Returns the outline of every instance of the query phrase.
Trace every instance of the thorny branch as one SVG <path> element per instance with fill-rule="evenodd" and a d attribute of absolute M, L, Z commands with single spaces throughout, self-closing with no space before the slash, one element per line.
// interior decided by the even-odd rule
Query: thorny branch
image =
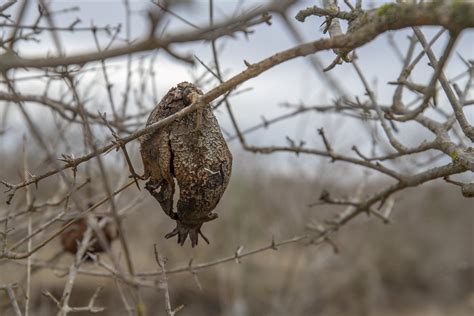
<path fill-rule="evenodd" d="M 34 151 L 25 148 L 21 181 L 15 185 L 10 174 L 0 180 L 6 188 L 6 200 L 11 209 L 0 217 L 0 263 L 14 261 L 27 267 L 27 293 L 25 315 L 29 311 L 33 267 L 51 269 L 68 273 L 62 296 L 59 300 L 48 292 L 44 292 L 57 305 L 60 315 L 81 311 L 98 312 L 103 310 L 95 304 L 100 288 L 93 295 L 85 307 L 69 307 L 69 301 L 78 275 L 113 278 L 129 314 L 142 310 L 141 288 L 163 289 L 166 314 L 175 315 L 182 307 L 171 309 L 168 276 L 179 273 L 190 273 L 196 281 L 198 271 L 229 262 L 240 263 L 243 258 L 296 243 L 316 245 L 327 243 L 337 252 L 338 248 L 331 238 L 342 227 L 361 214 L 373 215 L 388 224 L 398 193 L 406 189 L 439 179 L 459 188 L 464 197 L 474 197 L 473 179 L 456 179 L 459 174 L 471 175 L 474 170 L 474 128 L 467 112 L 473 103 L 474 62 L 461 56 L 467 70 L 459 76 L 449 79 L 446 70 L 465 29 L 474 27 L 474 4 L 466 2 L 437 2 L 421 4 L 390 4 L 371 9 L 364 9 L 361 2 L 344 1 L 350 11 L 342 11 L 335 0 L 324 0 L 324 9 L 316 6 L 301 9 L 295 17 L 298 22 L 313 23 L 317 17 L 323 24 L 323 37 L 307 43 L 288 14 L 290 6 L 299 5 L 298 1 L 278 1 L 217 21 L 214 2 L 209 0 L 209 24 L 199 25 L 177 12 L 171 3 L 153 2 L 159 11 L 150 11 L 148 18 L 148 33 L 143 37 L 132 39 L 132 11 L 130 2 L 124 1 L 126 20 L 124 38 L 122 24 L 84 27 L 78 17 L 68 25 L 56 26 L 56 15 L 78 11 L 77 6 L 56 11 L 48 1 L 41 1 L 34 18 L 27 15 L 28 1 L 8 1 L 0 6 L 0 26 L 7 30 L 0 40 L 0 71 L 4 79 L 0 82 L 0 138 L 12 136 L 12 113 L 19 113 L 26 122 L 24 130 L 36 140 L 41 152 L 31 168 L 26 159 Z M 132 142 L 139 137 L 162 128 L 210 103 L 216 108 L 223 103 L 234 129 L 228 140 L 238 139 L 242 149 L 252 153 L 266 155 L 281 152 L 327 158 L 333 164 L 343 163 L 363 168 L 388 179 L 388 185 L 371 193 L 362 183 L 353 197 L 339 197 L 337 192 L 323 191 L 312 207 L 323 204 L 343 206 L 344 210 L 324 223 L 310 224 L 302 234 L 278 241 L 273 238 L 269 244 L 247 251 L 241 245 L 229 256 L 199 263 L 192 260 L 186 265 L 165 269 L 165 260 L 155 247 L 155 259 L 160 271 L 141 271 L 133 264 L 134 248 L 129 246 L 125 218 L 126 214 L 137 209 L 137 199 L 124 208 L 115 197 L 140 180 L 132 151 Z M 260 123 L 242 129 L 232 101 L 241 85 L 277 66 L 300 57 L 308 57 L 312 67 L 337 97 L 334 101 L 316 105 L 285 103 L 290 112 L 266 119 L 263 115 Z M 171 58 L 188 63 L 194 60 L 178 51 L 180 47 L 193 42 L 209 42 L 210 62 L 195 56 L 205 71 L 196 81 L 209 88 L 188 107 L 145 128 L 141 128 L 151 106 L 157 102 L 156 84 L 161 70 L 155 64 L 162 51 Z M 85 254 L 96 230 L 103 244 L 104 239 L 96 225 L 89 226 L 78 248 L 74 262 L 68 267 L 53 261 L 43 261 L 32 258 L 81 218 L 97 213 L 98 207 L 107 203 L 109 210 L 101 223 L 112 222 L 117 226 L 122 253 L 128 273 L 124 271 L 114 249 L 106 247 L 111 264 L 92 254 L 94 267 L 82 268 Z M 275 125 L 312 112 L 358 121 L 371 133 L 370 137 L 343 150 L 331 131 L 315 125 L 313 137 L 318 145 L 309 146 L 307 141 L 286 137 L 287 145 L 253 145 L 249 134 L 259 130 L 270 130 Z M 396 85 L 391 103 L 382 103 L 361 65 L 364 58 L 355 51 L 385 32 L 411 27 L 413 31 L 405 55 L 392 38 L 391 43 L 403 66 L 391 84 Z M 220 56 L 222 42 L 240 34 L 251 38 L 254 27 L 272 27 L 274 12 L 298 44 L 255 62 L 244 60 L 245 69 L 232 75 Z M 91 32 L 95 50 L 72 54 L 66 52 L 60 35 L 64 33 Z M 362 97 L 348 95 L 343 82 L 332 77 L 331 69 L 350 66 L 354 69 L 365 93 Z M 43 35 L 53 38 L 54 52 L 46 56 L 25 54 L 20 45 L 32 41 L 41 42 Z M 114 191 L 111 185 L 115 180 L 107 152 L 121 150 L 120 164 L 134 180 L 121 182 Z M 31 104 L 37 104 L 50 115 L 56 134 L 50 139 L 44 136 L 39 119 L 33 115 Z M 414 123 L 427 138 L 415 146 L 405 145 L 400 134 L 406 123 Z M 416 83 L 413 74 L 424 56 L 428 58 L 431 73 L 429 82 Z M 111 62 L 126 56 L 126 65 L 117 67 L 125 71 L 124 92 L 119 90 Z M 59 175 L 61 189 L 43 200 L 39 191 L 47 179 L 54 179 Z M 5 290 L 15 315 L 23 315 L 14 291 L 16 284 L 0 285 Z M 316 53 L 328 50 L 335 52 L 334 61 L 324 69 Z M 189 29 L 179 32 L 169 31 L 167 17 L 186 23 Z M 440 30 L 430 41 L 426 38 L 421 27 L 426 25 L 439 26 Z M 437 56 L 433 46 L 449 32 L 442 54 Z M 96 101 L 93 90 L 96 85 L 105 93 L 107 102 Z M 25 90 L 22 83 L 36 83 L 43 92 Z M 79 141 L 69 139 L 73 131 L 83 133 Z M 70 169 L 74 176 L 70 184 L 63 171 Z M 371 153 L 367 154 L 365 141 L 373 144 Z M 446 96 L 449 107 L 443 106 L 442 93 Z M 347 21 L 348 29 L 343 29 L 340 19 Z M 137 103 L 138 112 L 128 104 Z M 27 225 L 19 222 L 24 218 L 28 219 Z M 106 118 L 105 109 L 113 115 Z M 415 53 L 418 44 L 423 49 Z M 138 75 L 140 84 L 133 82 Z M 21 76 L 25 70 L 32 73 Z"/>

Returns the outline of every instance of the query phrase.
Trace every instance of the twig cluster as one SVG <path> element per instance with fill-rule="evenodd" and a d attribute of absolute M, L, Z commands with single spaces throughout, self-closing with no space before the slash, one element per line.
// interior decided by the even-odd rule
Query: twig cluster
<path fill-rule="evenodd" d="M 315 6 L 299 10 L 296 21 L 312 23 L 312 16 L 324 18 L 324 32 L 328 37 L 305 43 L 287 10 L 298 1 L 274 1 L 253 10 L 239 11 L 230 18 L 216 21 L 213 1 L 209 0 L 209 25 L 198 25 L 177 13 L 170 3 L 156 2 L 156 10 L 148 13 L 148 33 L 142 38 L 132 39 L 130 28 L 132 12 L 129 2 L 125 0 L 126 25 L 84 26 L 78 17 L 68 25 L 58 26 L 54 21 L 59 15 L 78 11 L 76 7 L 54 11 L 47 1 L 40 1 L 33 21 L 26 21 L 29 1 L 8 1 L 0 6 L 0 27 L 5 30 L 0 40 L 0 112 L 0 138 L 11 136 L 10 114 L 17 113 L 28 132 L 24 142 L 22 173 L 20 182 L 1 176 L 0 182 L 6 188 L 5 199 L 13 211 L 0 216 L 0 266 L 8 261 L 27 266 L 26 300 L 23 314 L 16 293 L 17 284 L 0 285 L 6 292 L 15 315 L 28 315 L 32 274 L 39 268 L 68 274 L 60 299 L 47 291 L 43 292 L 58 306 L 58 316 L 80 311 L 99 312 L 104 309 L 95 305 L 101 289 L 95 291 L 86 306 L 71 307 L 69 303 L 78 274 L 111 278 L 117 282 L 123 304 L 129 315 L 140 313 L 142 308 L 141 287 L 163 290 L 167 315 L 175 315 L 183 306 L 173 309 L 170 302 L 169 276 L 178 273 L 190 273 L 199 287 L 198 271 L 228 262 L 240 263 L 243 258 L 294 243 L 329 244 L 337 253 L 338 247 L 331 237 L 343 226 L 361 214 L 373 215 L 387 224 L 396 203 L 396 193 L 438 179 L 459 187 L 464 197 L 474 197 L 474 183 L 453 179 L 454 175 L 471 174 L 474 170 L 474 128 L 466 112 L 474 104 L 472 93 L 474 61 L 463 59 L 467 70 L 460 76 L 449 80 L 444 71 L 463 30 L 474 27 L 474 4 L 466 2 L 452 3 L 442 1 L 424 4 L 390 4 L 365 11 L 361 2 L 344 1 L 348 11 L 342 11 L 336 0 L 325 0 L 322 8 Z M 129 151 L 131 143 L 141 136 L 160 129 L 211 102 L 216 110 L 223 104 L 233 126 L 227 140 L 238 140 L 245 151 L 266 155 L 282 152 L 328 158 L 331 163 L 346 163 L 385 177 L 391 182 L 379 191 L 369 192 L 364 182 L 349 199 L 325 190 L 311 207 L 323 204 L 345 207 L 333 219 L 309 224 L 301 235 L 278 241 L 273 238 L 268 245 L 245 251 L 242 245 L 229 256 L 199 263 L 190 260 L 188 265 L 165 269 L 166 260 L 155 246 L 155 255 L 158 271 L 138 271 L 123 221 L 124 216 L 134 211 L 137 200 L 124 207 L 119 194 L 135 186 L 140 189 L 140 177 Z M 232 102 L 233 97 L 249 90 L 238 90 L 240 85 L 281 64 L 299 57 L 307 57 L 313 68 L 338 98 L 329 104 L 284 104 L 290 111 L 247 128 L 240 128 Z M 351 153 L 338 151 L 330 132 L 318 127 L 314 135 L 321 143 L 320 148 L 309 148 L 306 140 L 286 139 L 288 146 L 255 146 L 246 138 L 249 134 L 309 112 L 336 115 L 359 122 L 371 132 L 372 153 L 363 152 L 364 143 L 353 144 Z M 198 61 L 205 69 L 195 81 L 211 88 L 188 107 L 143 129 L 149 107 L 157 103 L 155 61 L 159 51 L 185 64 Z M 403 65 L 398 76 L 390 83 L 396 85 L 391 104 L 382 104 L 366 78 L 356 50 L 385 32 L 410 27 L 414 33 L 408 38 L 409 46 L 404 54 L 393 40 L 393 48 Z M 244 60 L 245 70 L 230 77 L 221 61 L 219 43 L 228 37 L 251 36 L 254 27 L 273 24 L 273 16 L 279 17 L 289 32 L 299 44 L 255 62 Z M 58 265 L 56 260 L 44 261 L 32 257 L 81 218 L 88 218 L 89 225 L 81 241 L 73 263 L 69 266 Z M 96 50 L 79 54 L 66 54 L 59 35 L 63 32 L 91 32 Z M 331 69 L 343 67 L 353 67 L 366 94 L 362 97 L 350 96 L 341 83 L 332 76 Z M 55 52 L 47 56 L 26 57 L 21 48 L 25 42 L 42 40 L 44 35 L 52 36 Z M 208 62 L 181 53 L 175 48 L 199 40 L 209 43 L 212 59 Z M 399 139 L 399 131 L 409 122 L 431 136 L 416 146 L 408 146 Z M 125 92 L 116 90 L 109 58 L 126 58 Z M 125 265 L 107 243 L 101 229 L 110 222 L 116 226 Z M 53 116 L 54 137 L 49 138 L 33 113 L 36 104 Z M 128 172 L 117 181 L 112 178 L 106 156 L 112 149 L 120 152 L 120 168 Z M 425 55 L 433 72 L 428 83 L 415 82 L 411 74 Z M 89 92 L 96 85 L 106 94 L 108 116 L 102 111 L 93 110 L 98 104 Z M 41 188 L 47 178 L 57 181 L 59 189 L 44 200 L 31 187 Z M 103 245 L 110 263 L 86 251 L 95 238 Z M 26 149 L 34 143 L 38 149 L 34 159 L 41 161 L 39 174 L 32 173 L 27 157 L 32 151 Z M 167 17 L 177 18 L 192 29 L 180 32 L 167 30 Z M 324 66 L 315 53 L 332 49 L 336 57 L 330 65 Z M 441 55 L 437 56 L 432 48 L 444 32 L 450 35 Z M 440 26 L 440 32 L 429 41 L 420 27 L 427 25 Z M 37 84 L 44 88 L 40 94 L 22 89 L 24 82 Z M 101 204 L 109 207 L 104 220 L 94 217 Z M 93 258 L 94 268 L 82 268 L 85 258 Z M 96 79 L 88 82 L 91 73 L 101 77 L 105 85 Z M 345 33 L 339 19 L 347 20 L 348 27 Z M 446 97 L 445 107 L 440 94 Z M 74 142 L 69 136 L 76 132 Z"/>

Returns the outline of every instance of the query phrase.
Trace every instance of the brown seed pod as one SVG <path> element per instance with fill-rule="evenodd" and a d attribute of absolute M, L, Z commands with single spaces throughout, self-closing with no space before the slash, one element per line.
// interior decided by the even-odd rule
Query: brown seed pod
<path fill-rule="evenodd" d="M 79 245 L 82 240 L 84 234 L 87 229 L 87 220 L 84 218 L 80 218 L 61 234 L 61 243 L 64 250 L 75 255 L 78 250 Z M 97 253 L 104 252 L 105 250 L 102 245 L 99 241 L 97 236 L 95 236 L 95 241 L 91 244 L 87 250 L 87 252 L 92 253 Z M 104 234 L 106 241 L 109 245 L 117 236 L 117 234 L 112 232 L 112 230 L 108 224 L 101 230 Z M 98 221 L 102 218 L 98 217 Z M 88 256 L 87 259 L 91 259 Z"/>
<path fill-rule="evenodd" d="M 177 235 L 179 244 L 183 245 L 189 234 L 192 247 L 198 244 L 198 234 L 208 243 L 208 239 L 201 233 L 201 227 L 203 223 L 217 218 L 217 214 L 212 212 L 222 196 L 230 179 L 232 163 L 232 157 L 210 105 L 177 120 L 156 132 L 145 135 L 140 138 L 141 148 L 141 154 L 144 166 L 144 177 L 149 180 L 145 187 L 160 204 L 164 212 L 177 223 L 176 228 L 164 237 L 169 238 Z M 192 84 L 187 82 L 183 82 L 170 90 L 152 112 L 149 117 L 146 126 L 152 124 L 181 110 L 192 103 L 191 98 L 203 92 Z M 175 179 L 179 190 L 179 199 L 177 203 L 177 211 L 173 212 L 173 199 L 175 191 Z"/>

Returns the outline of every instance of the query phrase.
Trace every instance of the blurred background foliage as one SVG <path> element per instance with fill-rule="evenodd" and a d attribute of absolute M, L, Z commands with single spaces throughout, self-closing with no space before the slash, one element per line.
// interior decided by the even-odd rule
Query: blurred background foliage
<path fill-rule="evenodd" d="M 324 315 L 331 316 L 354 315 L 408 316 L 443 315 L 470 316 L 474 311 L 474 255 L 472 246 L 474 218 L 472 202 L 460 196 L 458 190 L 434 183 L 402 193 L 397 200 L 390 223 L 386 224 L 372 216 L 362 216 L 349 225 L 342 227 L 334 239 L 340 251 L 335 255 L 332 247 L 327 244 L 318 245 L 304 244 L 285 246 L 243 259 L 241 263 L 231 262 L 198 271 L 200 289 L 191 273 L 171 274 L 169 282 L 172 304 L 176 306 L 185 304 L 179 315 Z M 155 242 L 167 259 L 167 268 L 182 266 L 192 257 L 198 263 L 232 255 L 232 246 L 236 249 L 241 245 L 248 250 L 268 245 L 273 235 L 276 241 L 299 234 L 307 223 L 328 218 L 340 210 L 334 206 L 307 207 L 310 201 L 317 201 L 322 187 L 349 195 L 355 190 L 353 185 L 343 186 L 339 183 L 321 183 L 317 177 L 295 177 L 275 175 L 249 163 L 244 170 L 236 170 L 227 191 L 217 209 L 220 219 L 204 226 L 205 233 L 210 237 L 211 246 L 201 245 L 195 248 L 177 246 L 173 240 L 164 240 L 163 235 L 174 225 L 164 215 L 155 200 L 142 191 L 131 189 L 120 196 L 119 201 L 137 201 L 133 215 L 125 218 L 125 225 L 137 267 L 140 271 L 159 271 L 152 254 Z M 70 306 L 85 305 L 97 286 L 105 286 L 97 304 L 108 308 L 99 315 L 115 315 L 124 309 L 117 295 L 117 283 L 109 279 L 86 276 L 78 276 Z M 35 315 L 49 315 L 55 313 L 56 307 L 49 298 L 42 295 L 41 290 L 46 289 L 60 298 L 65 280 L 65 272 L 45 269 L 34 274 L 32 306 Z M 162 294 L 154 289 L 141 289 L 145 304 L 151 315 L 164 315 Z M 25 265 L 11 262 L 1 265 L 0 284 L 18 281 L 24 277 Z M 35 259 L 49 260 L 60 250 L 59 242 L 55 241 Z M 52 181 L 39 187 L 40 192 L 46 197 L 58 188 Z M 4 292 L 0 298 L 2 315 L 13 315 Z M 65 253 L 57 262 L 65 268 L 72 262 L 73 256 Z M 368 175 L 367 191 L 373 190 L 381 183 Z M 85 263 L 83 267 L 88 268 L 95 263 Z"/>

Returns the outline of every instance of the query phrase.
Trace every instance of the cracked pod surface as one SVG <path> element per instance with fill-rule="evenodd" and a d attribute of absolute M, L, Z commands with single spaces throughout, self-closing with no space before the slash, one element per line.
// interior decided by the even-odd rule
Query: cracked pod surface
<path fill-rule="evenodd" d="M 197 243 L 200 234 L 207 243 L 208 241 L 201 231 L 202 224 L 217 218 L 217 214 L 213 213 L 228 184 L 231 175 L 232 157 L 221 131 L 220 127 L 209 103 L 203 108 L 176 120 L 169 125 L 156 131 L 145 135 L 140 138 L 141 146 L 140 150 L 144 167 L 144 176 L 148 180 L 145 187 L 159 203 L 166 214 L 175 221 L 177 225 L 175 229 L 164 237 L 169 238 L 178 235 L 178 243 L 183 245 L 189 235 L 193 248 Z M 192 84 L 187 82 L 182 82 L 168 92 L 151 113 L 147 121 L 146 127 L 183 109 L 191 104 L 191 99 L 194 94 L 202 94 L 202 91 Z M 172 210 L 176 186 L 180 187 L 176 210 Z"/>

